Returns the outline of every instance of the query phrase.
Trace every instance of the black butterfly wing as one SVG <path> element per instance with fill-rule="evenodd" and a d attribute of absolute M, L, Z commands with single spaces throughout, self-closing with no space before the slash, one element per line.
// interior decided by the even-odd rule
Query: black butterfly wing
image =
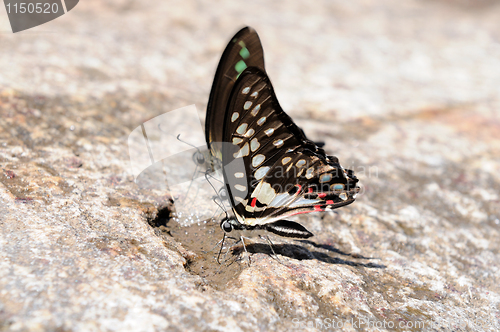
<path fill-rule="evenodd" d="M 332 209 L 352 203 L 359 189 L 356 185 L 357 180 L 352 171 L 344 170 L 336 157 L 326 155 L 324 151 L 306 138 L 302 131 L 281 108 L 266 73 L 258 68 L 249 68 L 242 72 L 234 86 L 227 107 L 227 115 L 224 122 L 222 159 L 224 167 L 223 172 L 226 186 L 235 214 L 241 224 L 248 225 L 258 225 L 267 224 L 297 214 Z"/>
<path fill-rule="evenodd" d="M 260 40 L 255 30 L 249 27 L 245 27 L 238 32 L 232 39 L 223 53 L 216 72 L 207 107 L 207 113 L 205 123 L 205 131 L 208 148 L 216 158 L 221 159 L 220 150 L 220 142 L 222 142 L 222 132 L 221 127 L 223 126 L 226 109 L 230 94 L 235 83 L 239 75 L 248 67 L 257 67 L 264 71 L 264 64 L 263 51 Z"/>

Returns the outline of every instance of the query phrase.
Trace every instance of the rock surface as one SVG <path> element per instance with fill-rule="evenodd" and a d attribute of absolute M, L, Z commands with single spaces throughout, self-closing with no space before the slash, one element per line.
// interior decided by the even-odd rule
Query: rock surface
<path fill-rule="evenodd" d="M 383 1 L 250 2 L 183 2 L 85 1 L 57 20 L 27 31 L 10 35 L 6 15 L 0 23 L 0 148 L 0 331 L 213 331 L 324 330 L 320 323 L 345 330 L 411 330 L 496 331 L 500 329 L 500 197 L 500 32 L 498 25 L 500 6 L 497 1 Z M 249 256 L 238 247 L 226 256 L 222 265 L 215 263 L 216 252 L 205 253 L 222 237 L 217 223 L 209 222 L 182 226 L 167 218 L 172 205 L 169 191 L 135 185 L 128 161 L 127 135 L 147 119 L 193 103 L 204 111 L 216 64 L 230 36 L 245 24 L 255 27 L 263 41 L 267 67 L 282 106 L 312 139 L 326 141 L 326 150 L 358 174 L 364 192 L 354 204 L 331 213 L 301 216 L 298 221 L 317 235 L 308 242 L 273 238 L 277 257 L 271 256 L 270 247 L 263 241 L 248 245 Z"/>

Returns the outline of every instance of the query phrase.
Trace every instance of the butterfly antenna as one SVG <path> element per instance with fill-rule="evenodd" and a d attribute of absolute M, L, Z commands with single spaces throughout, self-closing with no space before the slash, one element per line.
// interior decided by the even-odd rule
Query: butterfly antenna
<path fill-rule="evenodd" d="M 213 189 L 220 201 L 222 203 L 223 201 L 219 194 L 213 185 L 208 178 L 209 174 L 207 173 L 205 173 L 205 177 L 207 181 Z M 223 210 L 226 215 L 226 219 L 227 218 L 229 217 L 227 212 L 226 209 L 224 209 L 223 205 L 221 205 L 214 200 L 215 203 Z"/>
<path fill-rule="evenodd" d="M 208 178 L 209 174 L 208 176 L 208 173 L 205 173 L 205 176 L 206 180 L 210 185 L 213 189 L 214 191 L 217 195 L 218 196 L 219 196 L 216 189 L 215 188 Z"/>
<path fill-rule="evenodd" d="M 199 148 L 188 142 L 181 139 L 180 138 L 181 134 L 178 134 L 176 137 L 176 139 L 196 149 L 198 154 L 202 155 L 202 154 Z M 161 124 L 158 124 L 158 129 L 162 132 L 170 136 L 175 136 L 161 129 Z"/>
<path fill-rule="evenodd" d="M 197 152 L 201 153 L 201 152 L 198 147 L 197 147 L 190 143 L 181 139 L 180 138 L 181 134 L 178 134 L 176 138 L 178 138 L 176 139 L 194 148 L 198 151 Z"/>
<path fill-rule="evenodd" d="M 224 209 L 222 209 L 220 205 L 218 205 L 220 204 L 216 202 L 217 197 L 216 196 L 213 200 L 218 206 L 214 212 L 211 218 L 209 219 L 213 221 L 214 219 L 215 221 L 215 215 L 216 217 L 218 210 L 219 212 L 219 208 L 220 210 L 221 208 L 224 213 Z M 219 213 L 218 215 L 220 215 Z"/>
<path fill-rule="evenodd" d="M 224 182 L 216 178 L 212 175 L 208 173 L 205 175 L 208 176 L 212 178 L 212 179 L 221 183 L 225 183 Z M 208 179 L 207 180 L 208 182 Z"/>
<path fill-rule="evenodd" d="M 205 163 L 205 158 L 203 154 L 200 149 L 196 146 L 188 142 L 181 139 L 180 140 L 180 135 L 182 134 L 178 134 L 176 138 L 180 141 L 196 149 L 197 150 L 193 156 L 193 160 L 197 165 L 201 165 Z"/>
<path fill-rule="evenodd" d="M 219 204 L 216 200 L 217 198 L 221 199 L 219 198 L 221 197 L 215 197 L 213 200 L 215 204 L 217 204 L 220 209 L 225 213 L 227 218 L 228 218 L 228 216 L 227 211 L 224 209 L 223 204 L 222 206 L 220 202 Z M 216 211 L 217 213 L 218 208 Z M 215 216 L 215 213 L 214 214 Z"/>
<path fill-rule="evenodd" d="M 196 167 L 191 179 L 190 184 L 187 191 L 186 192 L 185 197 L 187 198 L 191 187 L 195 177 L 198 171 L 198 169 L 204 162 L 205 164 L 205 159 L 202 153 L 199 148 L 192 144 L 188 142 L 183 140 L 180 138 L 181 134 L 176 135 L 176 139 L 196 149 L 197 151 L 193 156 L 193 160 L 196 165 Z"/>

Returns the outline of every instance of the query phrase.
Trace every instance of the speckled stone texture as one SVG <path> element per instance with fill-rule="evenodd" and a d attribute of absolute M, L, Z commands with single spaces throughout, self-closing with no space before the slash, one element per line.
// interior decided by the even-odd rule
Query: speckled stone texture
<path fill-rule="evenodd" d="M 0 331 L 314 331 L 341 327 L 346 331 L 366 330 L 491 331 L 500 330 L 500 114 L 500 5 L 499 1 L 413 0 L 283 2 L 107 1 L 82 0 L 71 12 L 47 24 L 12 35 L 6 14 L 0 11 L 0 287 Z M 248 255 L 238 245 L 224 257 L 222 266 L 214 262 L 217 250 L 207 253 L 222 236 L 217 222 L 182 226 L 169 219 L 172 195 L 166 190 L 134 184 L 128 161 L 127 135 L 143 122 L 165 112 L 193 104 L 204 111 L 216 66 L 229 37 L 246 24 L 255 28 L 262 38 L 267 69 L 283 107 L 311 139 L 325 141 L 327 153 L 338 156 L 343 165 L 357 172 L 364 191 L 354 204 L 326 214 L 304 215 L 296 219 L 316 235 L 307 242 L 272 237 L 277 258 L 262 240 L 247 245 Z"/>

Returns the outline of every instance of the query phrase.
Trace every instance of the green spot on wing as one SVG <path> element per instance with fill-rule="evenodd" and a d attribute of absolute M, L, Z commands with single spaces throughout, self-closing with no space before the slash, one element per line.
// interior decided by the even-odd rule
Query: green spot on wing
<path fill-rule="evenodd" d="M 240 51 L 239 53 L 240 55 L 243 59 L 247 59 L 250 55 L 250 53 L 246 47 L 243 47 Z"/>
<path fill-rule="evenodd" d="M 247 68 L 247 67 L 246 63 L 242 60 L 241 60 L 235 64 L 235 67 L 234 67 L 237 72 L 240 73 Z"/>
<path fill-rule="evenodd" d="M 243 48 L 246 48 L 246 43 L 245 45 L 244 41 L 240 41 L 238 44 Z"/>

